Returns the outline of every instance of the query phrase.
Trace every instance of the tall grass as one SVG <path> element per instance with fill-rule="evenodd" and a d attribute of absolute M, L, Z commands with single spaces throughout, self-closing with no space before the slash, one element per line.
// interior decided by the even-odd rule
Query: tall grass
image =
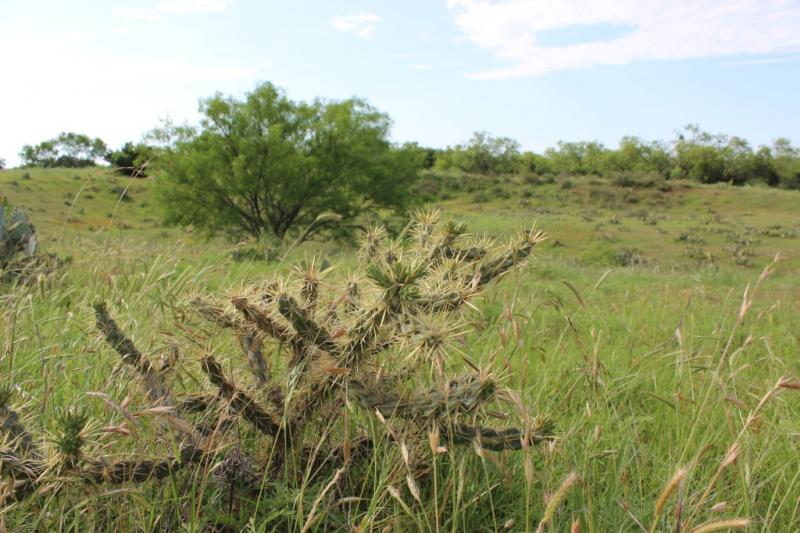
<path fill-rule="evenodd" d="M 8 529 L 114 529 L 152 530 L 180 524 L 197 531 L 210 525 L 257 531 L 356 527 L 362 530 L 407 528 L 450 531 L 553 528 L 560 531 L 577 523 L 581 531 L 636 530 L 642 525 L 656 531 L 697 528 L 748 526 L 754 531 L 791 531 L 797 529 L 800 491 L 797 457 L 798 408 L 796 387 L 798 339 L 792 325 L 800 314 L 796 300 L 782 298 L 792 285 L 765 277 L 741 300 L 728 290 L 732 279 L 744 290 L 747 275 L 709 272 L 680 279 L 646 270 L 574 268 L 549 259 L 537 272 L 518 271 L 476 304 L 481 310 L 458 345 L 478 366 L 496 358 L 522 394 L 519 400 L 554 419 L 559 437 L 544 449 L 528 448 L 521 455 L 483 451 L 478 455 L 438 444 L 404 452 L 386 438 L 379 419 L 366 421 L 367 434 L 378 441 L 359 481 L 340 495 L 337 476 L 291 486 L 259 480 L 257 493 L 222 490 L 210 468 L 139 485 L 97 486 L 70 483 L 45 487 L 24 503 L 7 505 L 1 515 Z M 165 423 L 157 413 L 148 413 L 135 377 L 123 368 L 94 329 L 91 303 L 101 298 L 113 302 L 122 327 L 149 356 L 168 353 L 169 344 L 190 342 L 196 351 L 227 355 L 240 349 L 235 342 L 212 331 L 176 329 L 182 296 L 210 287 L 238 287 L 262 272 L 257 263 L 230 272 L 218 258 L 194 265 L 139 249 L 93 247 L 81 242 L 84 252 L 60 284 L 16 289 L 2 294 L 2 382 L 14 385 L 12 406 L 27 427 L 41 427 L 51 435 L 57 432 L 55 413 L 64 406 L 78 406 L 104 426 L 89 427 L 86 436 L 109 455 L 163 456 L 165 443 L 149 438 Z M 416 455 L 431 457 L 432 471 L 424 483 L 405 476 Z M 191 389 L 200 372 L 178 365 L 174 377 Z M 572 471 L 581 478 L 566 491 L 557 490 Z M 660 499 L 677 469 L 681 479 Z M 113 403 L 85 393 L 104 390 Z M 126 417 L 113 404 L 133 415 L 136 423 L 126 426 Z M 45 449 L 54 446 L 47 439 L 38 441 Z"/>
<path fill-rule="evenodd" d="M 4 504 L 1 523 L 10 530 L 195 530 L 270 531 L 335 529 L 465 531 L 497 530 L 662 531 L 715 531 L 746 527 L 753 531 L 796 531 L 800 526 L 800 473 L 797 450 L 799 347 L 796 325 L 800 317 L 795 276 L 759 276 L 745 270 L 709 270 L 680 274 L 648 268 L 621 269 L 579 266 L 554 258 L 544 259 L 539 269 L 511 272 L 504 283 L 474 302 L 480 313 L 470 317 L 454 346 L 480 368 L 493 361 L 520 395 L 513 400 L 553 419 L 557 438 L 544 446 L 509 452 L 455 448 L 433 432 L 421 442 L 399 446 L 380 416 L 365 416 L 345 407 L 341 424 L 360 428 L 375 443 L 355 476 L 334 470 L 317 480 L 306 474 L 291 482 L 269 478 L 247 479 L 247 460 L 232 453 L 201 468 L 177 471 L 160 480 L 116 485 L 86 483 L 55 475 L 29 499 Z M 215 356 L 235 383 L 247 383 L 250 371 L 236 338 L 201 322 L 187 324 L 182 304 L 187 294 L 230 291 L 233 295 L 260 279 L 287 272 L 283 266 L 232 262 L 215 250 L 169 251 L 128 243 L 104 247 L 92 240 L 73 241 L 74 263 L 58 283 L 4 289 L 1 298 L 0 363 L 3 384 L 10 386 L 8 406 L 48 455 L 57 449 L 56 436 L 64 432 L 56 415 L 67 407 L 80 408 L 91 421 L 80 431 L 94 453 L 147 459 L 179 454 L 178 441 L 159 440 L 155 435 L 179 434 L 167 414 L 150 408 L 136 377 L 97 333 L 91 303 L 108 300 L 120 327 L 155 365 L 168 365 L 172 346 L 182 347 L 172 378 L 178 390 L 192 392 L 201 389 L 200 353 Z M 232 429 L 234 447 L 249 450 L 255 436 L 246 424 L 237 420 Z M 428 466 L 427 476 L 417 475 L 420 462 Z M 251 459 L 264 460 L 272 450 L 264 450 Z M 271 365 L 278 362 L 273 353 L 264 353 Z"/>

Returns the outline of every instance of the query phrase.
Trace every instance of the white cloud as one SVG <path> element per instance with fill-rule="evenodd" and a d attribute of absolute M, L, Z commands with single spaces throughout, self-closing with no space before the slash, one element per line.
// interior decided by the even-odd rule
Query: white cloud
<path fill-rule="evenodd" d="M 800 50 L 800 3 L 792 0 L 448 0 L 448 4 L 464 37 L 480 47 L 490 51 L 507 65 L 498 68 L 474 73 L 470 77 L 482 79 L 501 79 L 533 76 L 555 71 L 585 68 L 603 65 L 618 65 L 646 59 L 682 59 L 742 55 L 776 54 Z M 539 33 L 581 25 L 594 25 L 605 24 L 630 26 L 632 30 L 612 40 L 562 46 L 542 46 L 538 39 Z"/>
<path fill-rule="evenodd" d="M 762 65 L 777 64 L 797 61 L 800 57 L 800 56 L 793 56 L 771 57 L 753 59 L 739 60 L 722 62 L 722 65 L 731 67 L 742 66 L 749 66 Z"/>
<path fill-rule="evenodd" d="M 373 13 L 360 13 L 358 14 L 333 17 L 332 22 L 333 27 L 338 31 L 349 32 L 353 33 L 362 38 L 370 38 L 373 36 L 376 24 L 381 21 L 381 17 Z"/>
<path fill-rule="evenodd" d="M 158 2 L 152 5 L 143 6 L 131 8 L 122 8 L 112 11 L 115 17 L 129 20 L 146 21 L 159 21 L 169 16 L 176 15 L 194 15 L 216 13 L 223 11 L 231 4 L 233 0 L 169 0 Z"/>
<path fill-rule="evenodd" d="M 56 135 L 61 131 L 76 131 L 99 137 L 115 147 L 158 125 L 161 118 L 169 114 L 177 122 L 197 120 L 197 99 L 212 95 L 217 90 L 230 94 L 252 86 L 262 75 L 264 64 L 203 62 L 181 57 L 167 57 L 155 59 L 144 57 L 128 57 L 105 49 L 87 33 L 63 32 L 46 36 L 0 35 L 0 50 L 19 48 L 24 54 L 9 54 L 2 68 L 14 73 L 18 83 L 0 84 L 0 102 L 15 102 L 3 109 L 3 123 L 14 127 L 0 128 L 0 155 L 12 166 L 20 163 L 17 154 L 23 144 L 33 144 Z M 61 80 L 58 91 L 52 90 L 54 80 Z"/>
<path fill-rule="evenodd" d="M 415 70 L 431 70 L 432 66 L 428 64 L 414 64 L 410 66 L 412 67 L 411 68 Z"/>

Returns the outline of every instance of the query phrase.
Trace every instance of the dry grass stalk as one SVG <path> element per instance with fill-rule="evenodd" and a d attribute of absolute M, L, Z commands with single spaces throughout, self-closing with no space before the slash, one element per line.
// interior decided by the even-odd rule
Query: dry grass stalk
<path fill-rule="evenodd" d="M 711 533 L 719 531 L 741 530 L 746 529 L 751 525 L 751 521 L 748 519 L 735 519 L 712 521 L 706 522 L 691 530 L 691 533 Z"/>
<path fill-rule="evenodd" d="M 577 473 L 571 472 L 563 481 L 555 494 L 552 495 L 548 502 L 541 520 L 537 528 L 537 533 L 543 532 L 546 526 L 551 524 L 556 511 L 574 485 L 575 485 L 581 480 Z"/>
<path fill-rule="evenodd" d="M 674 474 L 662 490 L 656 502 L 654 516 L 651 526 L 649 530 L 651 533 L 656 531 L 658 521 L 668 500 L 673 493 L 676 492 L 688 474 L 688 470 L 684 468 L 679 468 Z"/>

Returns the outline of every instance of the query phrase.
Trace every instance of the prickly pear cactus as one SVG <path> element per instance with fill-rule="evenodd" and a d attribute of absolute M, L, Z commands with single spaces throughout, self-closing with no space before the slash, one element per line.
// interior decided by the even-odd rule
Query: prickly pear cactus
<path fill-rule="evenodd" d="M 38 242 L 34 228 L 30 221 L 25 213 L 18 209 L 11 210 L 8 224 L 4 223 L 5 228 L 5 233 L 4 240 L 6 249 L 10 250 L 10 253 L 16 253 L 20 252 L 28 256 L 33 256 L 36 252 Z"/>
<path fill-rule="evenodd" d="M 0 282 L 9 282 L 15 280 L 26 282 L 39 278 L 44 274 L 50 273 L 62 263 L 53 255 L 37 255 L 38 245 L 38 239 L 33 225 L 26 214 L 22 210 L 11 207 L 6 198 L 0 196 Z"/>

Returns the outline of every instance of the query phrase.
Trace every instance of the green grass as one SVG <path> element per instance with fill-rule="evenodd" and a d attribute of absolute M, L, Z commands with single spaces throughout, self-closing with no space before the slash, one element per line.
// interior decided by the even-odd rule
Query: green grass
<path fill-rule="evenodd" d="M 634 518 L 657 531 L 674 531 L 678 498 L 684 522 L 697 509 L 694 525 L 713 519 L 748 517 L 753 531 L 797 531 L 800 527 L 800 392 L 785 389 L 757 407 L 781 377 L 800 378 L 800 195 L 779 190 L 674 184 L 671 190 L 617 188 L 598 181 L 573 179 L 571 189 L 560 183 L 532 185 L 501 177 L 487 189 L 487 202 L 475 203 L 471 192 L 438 202 L 447 217 L 466 221 L 473 231 L 503 235 L 534 222 L 553 236 L 531 267 L 510 274 L 478 301 L 479 314 L 468 315 L 471 329 L 460 348 L 474 361 L 486 364 L 492 357 L 531 411 L 553 418 L 559 437 L 553 444 L 523 452 L 487 453 L 482 459 L 465 449 L 436 456 L 432 476 L 420 481 L 421 503 L 415 501 L 402 479 L 391 478 L 403 461 L 394 445 L 381 446 L 350 491 L 362 499 L 355 504 L 324 497 L 314 521 L 317 528 L 414 529 L 463 531 L 535 530 L 550 498 L 571 470 L 581 477 L 553 515 L 553 531 L 565 531 L 577 519 L 583 532 L 638 531 Z M 82 405 L 96 422 L 90 433 L 94 448 L 148 456 L 163 453 L 149 436 L 159 422 L 144 414 L 139 438 L 115 436 L 100 429 L 124 420 L 87 391 L 104 391 L 120 404 L 128 397 L 132 411 L 147 407 L 135 379 L 97 335 L 90 304 L 102 298 L 142 351 L 155 360 L 174 343 L 183 347 L 176 378 L 192 391 L 200 354 L 213 353 L 240 372 L 244 367 L 234 342 L 210 329 L 186 328 L 177 304 L 191 293 L 231 294 L 286 270 L 285 264 L 233 260 L 227 242 L 203 240 L 182 228 L 162 228 L 147 192 L 152 182 L 113 177 L 101 169 L 58 171 L 1 171 L 0 192 L 27 209 L 46 249 L 73 259 L 57 283 L 0 290 L 0 376 L 17 387 L 13 404 L 31 429 L 55 430 L 55 414 L 61 406 Z M 112 487 L 73 484 L 61 491 L 51 490 L 1 512 L 8 530 L 154 530 L 179 524 L 196 532 L 216 523 L 238 530 L 301 530 L 327 478 L 316 484 L 268 487 L 257 501 L 241 502 L 230 511 L 228 496 L 205 477 L 176 476 L 163 481 Z M 290 262 L 313 250 L 341 266 L 332 276 L 341 276 L 354 265 L 351 248 L 332 244 L 293 251 Z M 785 257 L 759 286 L 751 307 L 737 322 L 744 292 L 778 251 Z M 655 517 L 655 503 L 670 478 L 681 466 L 689 470 L 681 490 L 671 495 L 660 517 Z M 738 460 L 722 470 L 703 502 L 699 501 L 733 443 L 739 443 Z M 133 201 L 120 201 L 117 187 L 127 187 Z M 387 491 L 389 483 L 399 489 L 402 504 Z M 494 198 L 491 187 L 500 187 L 510 198 Z M 354 421 L 375 435 L 365 417 Z M 429 450 L 414 450 L 433 464 Z M 725 501 L 723 511 L 710 510 Z"/>

